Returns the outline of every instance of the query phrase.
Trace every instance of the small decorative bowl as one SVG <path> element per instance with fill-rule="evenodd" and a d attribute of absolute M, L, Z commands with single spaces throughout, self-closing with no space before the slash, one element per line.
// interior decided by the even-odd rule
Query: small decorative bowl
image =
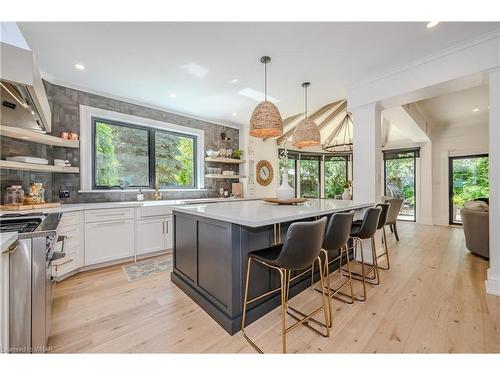
<path fill-rule="evenodd" d="M 209 151 L 206 151 L 207 156 L 212 157 L 217 157 L 219 155 L 219 151 L 211 150 L 207 150 Z"/>

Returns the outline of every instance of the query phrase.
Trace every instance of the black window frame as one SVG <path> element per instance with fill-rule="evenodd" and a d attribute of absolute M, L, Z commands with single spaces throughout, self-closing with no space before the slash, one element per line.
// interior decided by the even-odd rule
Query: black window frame
<path fill-rule="evenodd" d="M 156 133 L 167 134 L 193 139 L 193 185 L 187 186 L 177 186 L 173 185 L 159 186 L 160 189 L 198 189 L 198 162 L 197 147 L 198 137 L 195 135 L 172 131 L 170 130 L 144 126 L 98 117 L 91 116 L 91 120 L 92 174 L 92 189 L 105 191 L 118 189 L 123 190 L 136 190 L 141 188 L 150 189 L 154 189 L 156 182 Z M 149 184 L 142 186 L 129 186 L 123 187 L 119 185 L 115 186 L 100 186 L 96 185 L 96 132 L 95 130 L 97 121 L 115 126 L 126 127 L 146 131 L 148 135 L 148 174 Z"/>
<path fill-rule="evenodd" d="M 387 150 L 383 150 L 384 172 L 384 195 L 388 196 L 387 195 L 387 167 L 386 162 L 387 160 L 408 159 L 413 158 L 413 172 L 414 176 L 413 181 L 413 189 L 415 197 L 414 210 L 413 220 L 406 220 L 398 219 L 399 221 L 416 222 L 417 214 L 417 195 L 416 184 L 417 174 L 416 165 L 416 161 L 420 156 L 420 147 L 415 147 L 411 148 L 397 149 Z"/>
<path fill-rule="evenodd" d="M 458 222 L 454 220 L 453 215 L 453 160 L 466 159 L 480 158 L 487 157 L 489 163 L 489 153 L 483 153 L 481 154 L 475 154 L 456 156 L 448 156 L 448 195 L 449 217 L 449 225 L 455 225 L 462 226 L 463 224 L 462 222 Z"/>

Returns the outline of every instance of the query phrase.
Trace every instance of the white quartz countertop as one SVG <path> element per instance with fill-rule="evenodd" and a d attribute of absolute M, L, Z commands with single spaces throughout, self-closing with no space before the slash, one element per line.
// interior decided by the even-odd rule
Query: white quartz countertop
<path fill-rule="evenodd" d="M 1 211 L 0 215 L 16 213 L 26 213 L 39 212 L 48 213 L 67 212 L 87 210 L 98 209 L 131 207 L 156 206 L 168 206 L 196 204 L 201 203 L 206 204 L 210 203 L 223 202 L 244 201 L 258 199 L 254 197 L 255 198 L 206 198 L 184 199 L 149 201 L 134 201 L 112 202 L 93 203 L 71 204 L 63 204 L 59 207 L 53 208 L 39 209 L 19 211 Z"/>
<path fill-rule="evenodd" d="M 359 202 L 348 200 L 320 199 L 311 199 L 299 205 L 277 205 L 268 203 L 261 200 L 230 202 L 223 202 L 216 204 L 197 204 L 178 206 L 172 209 L 175 211 L 242 225 L 250 227 L 258 227 L 277 223 L 286 222 L 338 212 L 361 209 L 373 206 L 373 203 Z"/>
<path fill-rule="evenodd" d="M 18 237 L 18 233 L 16 232 L 8 232 L 4 233 L 0 233 L 0 244 L 1 248 L 0 252 L 3 252 L 8 249 L 8 247 L 16 241 Z"/>

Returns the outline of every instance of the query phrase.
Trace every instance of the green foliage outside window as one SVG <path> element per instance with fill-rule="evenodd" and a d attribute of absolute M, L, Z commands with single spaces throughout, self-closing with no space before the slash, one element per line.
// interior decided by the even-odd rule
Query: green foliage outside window
<path fill-rule="evenodd" d="M 453 184 L 453 203 L 459 208 L 463 208 L 465 203 L 465 202 L 480 198 L 485 198 L 489 197 L 489 179 L 488 175 L 489 165 L 489 161 L 488 157 L 473 157 L 467 158 L 453 159 L 453 174 L 452 178 Z"/>
<path fill-rule="evenodd" d="M 156 179 L 160 187 L 194 187 L 195 163 L 195 140 L 191 137 L 154 130 L 114 124 L 96 120 L 95 125 L 95 184 L 96 188 L 121 187 L 154 187 L 156 181 L 150 181 L 150 169 L 149 162 L 151 153 L 155 162 Z M 149 145 L 149 137 L 154 137 L 155 141 L 152 150 Z"/>
<path fill-rule="evenodd" d="M 334 158 L 330 160 L 325 160 L 324 164 L 325 176 L 325 198 L 332 198 L 343 193 L 346 182 L 347 159 L 342 157 Z"/>

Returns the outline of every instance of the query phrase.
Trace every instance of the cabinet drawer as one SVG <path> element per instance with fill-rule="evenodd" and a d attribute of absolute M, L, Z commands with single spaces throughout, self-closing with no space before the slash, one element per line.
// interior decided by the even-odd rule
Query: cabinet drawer
<path fill-rule="evenodd" d="M 80 223 L 80 214 L 82 214 L 78 211 L 79 212 L 73 212 L 63 213 L 63 214 L 59 223 L 58 228 L 61 228 L 73 225 L 76 225 Z"/>
<path fill-rule="evenodd" d="M 129 257 L 134 255 L 135 241 L 135 221 L 131 219 L 127 220 L 122 220 L 94 223 L 89 223 L 85 224 L 85 265 L 95 264 L 123 258 Z"/>
<path fill-rule="evenodd" d="M 78 251 L 72 252 L 67 252 L 65 257 L 56 261 L 52 263 L 53 270 L 53 274 L 55 277 L 59 277 L 63 276 L 72 271 L 80 267 L 81 265 L 81 260 Z"/>
<path fill-rule="evenodd" d="M 172 206 L 164 205 L 147 205 L 139 208 L 139 214 L 141 218 L 143 218 L 155 216 L 162 216 L 171 215 L 172 213 Z"/>
<path fill-rule="evenodd" d="M 81 236 L 80 231 L 80 226 L 78 225 L 72 225 L 74 226 L 65 227 L 58 230 L 58 235 L 62 235 L 66 236 L 65 249 L 66 250 L 68 250 L 76 248 L 80 246 L 80 240 Z"/>
<path fill-rule="evenodd" d="M 85 223 L 96 222 L 108 221 L 115 220 L 119 220 L 134 219 L 134 208 L 119 208 L 117 209 L 107 209 L 93 210 L 89 210 L 85 212 Z"/>

